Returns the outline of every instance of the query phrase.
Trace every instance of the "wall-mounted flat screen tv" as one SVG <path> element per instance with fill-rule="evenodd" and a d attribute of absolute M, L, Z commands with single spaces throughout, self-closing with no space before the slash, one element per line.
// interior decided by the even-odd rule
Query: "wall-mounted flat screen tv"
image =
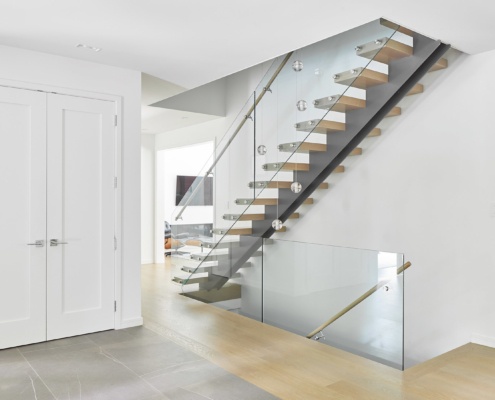
<path fill-rule="evenodd" d="M 213 177 L 206 177 L 203 183 L 201 183 L 203 177 L 191 176 L 177 176 L 176 187 L 176 205 L 180 205 L 185 204 L 186 200 L 195 190 L 198 185 L 200 186 L 188 205 L 192 206 L 208 206 L 213 205 Z"/>

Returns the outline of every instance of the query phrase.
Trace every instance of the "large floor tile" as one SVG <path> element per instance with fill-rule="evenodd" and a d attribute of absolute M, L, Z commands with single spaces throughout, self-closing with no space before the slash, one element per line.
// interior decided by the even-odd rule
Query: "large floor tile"
<path fill-rule="evenodd" d="M 201 382 L 212 380 L 224 375 L 228 375 L 228 372 L 213 364 L 205 360 L 199 360 L 175 366 L 153 373 L 143 376 L 144 379 L 156 388 L 167 395 L 177 388 L 182 388 Z"/>
<path fill-rule="evenodd" d="M 230 400 L 234 399 L 239 400 L 273 400 L 278 398 L 265 391 L 247 382 L 236 376 L 230 374 L 228 375 L 224 375 L 214 379 L 201 382 L 185 387 L 184 389 L 188 390 L 214 400 Z"/>
<path fill-rule="evenodd" d="M 139 377 L 118 361 L 100 351 L 99 347 L 95 346 L 90 349 L 75 350 L 73 345 L 68 347 L 28 352 L 25 356 L 47 386 L 58 400 L 78 399 L 83 400 L 107 400 L 111 399 L 134 400 L 140 400 L 149 398 L 160 393 Z"/>
<path fill-rule="evenodd" d="M 164 338 L 158 336 L 156 337 L 135 339 L 131 341 L 127 341 L 123 343 L 112 345 L 102 347 L 103 351 L 112 356 L 140 376 L 164 369 L 170 367 L 193 361 L 199 361 L 201 358 L 188 350 Z"/>
<path fill-rule="evenodd" d="M 168 393 L 167 398 L 167 399 L 174 400 L 213 400 L 193 392 L 180 388 L 175 388 Z M 235 398 L 230 399 L 234 400 Z"/>
<path fill-rule="evenodd" d="M 30 345 L 22 346 L 18 348 L 21 353 L 26 353 L 41 350 L 45 350 L 61 348 L 70 346 L 91 345 L 95 344 L 85 335 L 82 336 L 78 336 L 61 339 L 44 342 Z"/>
<path fill-rule="evenodd" d="M 26 361 L 19 362 L 13 362 L 0 365 L 0 399 L 5 400 L 55 400 L 55 398 Z M 2 358 L 2 352 L 0 352 L 0 358 Z"/>
<path fill-rule="evenodd" d="M 13 363 L 25 362 L 24 358 L 17 348 L 12 349 L 0 350 L 0 369 L 2 365 Z"/>
<path fill-rule="evenodd" d="M 106 331 L 94 333 L 86 335 L 86 337 L 97 345 L 100 346 L 125 342 L 126 341 L 131 340 L 135 337 L 129 333 L 125 330 L 109 330 L 111 331 Z"/>

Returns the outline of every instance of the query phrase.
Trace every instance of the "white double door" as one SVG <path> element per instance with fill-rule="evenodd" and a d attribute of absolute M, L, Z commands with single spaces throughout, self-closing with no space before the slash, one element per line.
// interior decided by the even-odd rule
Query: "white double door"
<path fill-rule="evenodd" d="M 114 270 L 115 172 L 115 102 L 18 89 L 0 87 L 0 349 L 114 328 L 115 274 Z"/>

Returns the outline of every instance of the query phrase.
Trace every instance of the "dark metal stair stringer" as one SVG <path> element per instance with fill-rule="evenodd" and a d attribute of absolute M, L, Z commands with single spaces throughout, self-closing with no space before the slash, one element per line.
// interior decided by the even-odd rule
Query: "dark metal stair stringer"
<path fill-rule="evenodd" d="M 222 287 L 229 279 L 251 256 L 262 244 L 262 238 L 270 238 L 275 232 L 271 225 L 272 221 L 278 218 L 283 222 L 296 210 L 350 153 L 364 139 L 446 52 L 451 46 L 415 33 L 413 37 L 413 44 L 414 52 L 412 56 L 393 61 L 389 65 L 389 82 L 368 88 L 366 97 L 367 101 L 366 108 L 346 112 L 346 131 L 328 135 L 326 152 L 310 153 L 310 170 L 297 172 L 297 180 L 302 184 L 303 190 L 296 194 L 287 189 L 279 189 L 279 201 L 278 206 L 265 206 L 265 219 L 261 221 L 252 221 L 253 232 L 251 236 L 240 238 L 240 246 L 232 250 L 230 259 L 219 263 L 210 276 L 210 281 L 201 287 L 208 290 Z"/>

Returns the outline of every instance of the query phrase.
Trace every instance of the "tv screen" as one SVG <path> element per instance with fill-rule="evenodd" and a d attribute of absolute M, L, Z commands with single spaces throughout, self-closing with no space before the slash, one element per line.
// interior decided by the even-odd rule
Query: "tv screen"
<path fill-rule="evenodd" d="M 189 203 L 190 206 L 206 206 L 213 205 L 213 177 L 206 177 L 202 184 L 202 177 L 192 176 L 177 176 L 176 187 L 176 206 L 185 204 L 188 198 L 195 190 L 197 186 L 200 186 Z"/>

